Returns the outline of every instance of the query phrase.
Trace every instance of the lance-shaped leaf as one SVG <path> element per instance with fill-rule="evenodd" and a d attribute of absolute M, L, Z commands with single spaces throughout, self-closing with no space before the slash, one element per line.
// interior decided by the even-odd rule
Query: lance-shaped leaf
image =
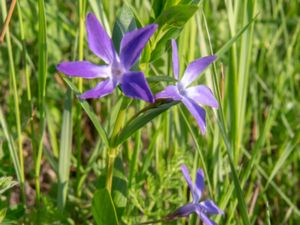
<path fill-rule="evenodd" d="M 111 143 L 112 147 L 115 147 L 121 144 L 125 141 L 131 136 L 138 130 L 154 119 L 156 117 L 170 108 L 178 103 L 178 102 L 173 101 L 173 102 L 164 103 L 160 105 L 155 105 L 140 111 L 140 112 L 132 117 L 134 118 L 127 122 L 127 123 L 120 133 L 116 138 L 113 143 Z"/>
<path fill-rule="evenodd" d="M 118 221 L 116 211 L 110 194 L 106 188 L 98 190 L 97 190 L 94 195 L 92 202 L 92 213 L 97 225 L 118 225 Z"/>
<path fill-rule="evenodd" d="M 165 50 L 168 41 L 173 38 L 173 39 L 177 38 L 187 21 L 193 16 L 198 9 L 198 5 L 188 5 L 181 4 L 174 6 L 167 9 L 162 12 L 155 22 L 159 25 L 159 32 L 156 36 L 156 37 L 160 37 L 160 39 L 156 40 L 156 46 L 151 55 L 151 61 L 158 59 Z"/>

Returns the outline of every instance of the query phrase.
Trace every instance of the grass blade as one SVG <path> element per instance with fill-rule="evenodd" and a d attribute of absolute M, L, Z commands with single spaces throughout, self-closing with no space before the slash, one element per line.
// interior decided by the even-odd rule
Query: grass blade
<path fill-rule="evenodd" d="M 70 89 L 68 89 L 64 108 L 62 124 L 60 142 L 59 160 L 58 171 L 58 207 L 61 209 L 65 208 L 64 207 L 66 202 L 68 186 L 70 169 L 71 164 L 72 146 L 72 94 Z"/>

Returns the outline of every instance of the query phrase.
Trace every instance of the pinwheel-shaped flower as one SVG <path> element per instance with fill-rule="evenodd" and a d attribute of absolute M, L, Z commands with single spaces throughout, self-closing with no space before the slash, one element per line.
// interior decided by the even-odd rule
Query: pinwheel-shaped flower
<path fill-rule="evenodd" d="M 182 165 L 181 168 L 183 174 L 191 192 L 192 193 L 193 201 L 192 203 L 189 203 L 179 208 L 173 213 L 169 215 L 168 216 L 169 219 L 173 219 L 177 217 L 186 217 L 193 213 L 196 213 L 204 223 L 206 225 L 216 225 L 216 223 L 210 219 L 208 218 L 207 214 L 224 214 L 224 212 L 218 208 L 216 204 L 211 200 L 207 200 L 199 202 L 201 198 L 204 191 L 205 184 L 204 183 L 204 174 L 201 168 L 197 170 L 196 180 L 195 184 L 193 184 L 191 178 L 187 169 L 185 165 Z"/>
<path fill-rule="evenodd" d="M 167 86 L 162 92 L 156 94 L 156 98 L 163 98 L 172 99 L 176 101 L 181 101 L 195 118 L 201 130 L 202 134 L 205 134 L 206 130 L 206 124 L 205 119 L 206 115 L 205 111 L 199 104 L 213 107 L 218 109 L 218 103 L 213 95 L 211 91 L 208 87 L 204 85 L 200 85 L 192 87 L 188 87 L 199 75 L 202 72 L 217 58 L 213 55 L 197 59 L 188 65 L 181 80 L 174 85 Z M 178 80 L 179 76 L 179 68 L 177 48 L 176 41 L 172 39 L 172 56 L 174 77 Z"/>
<path fill-rule="evenodd" d="M 157 24 L 152 24 L 140 29 L 137 29 L 126 33 L 121 41 L 120 48 L 120 55 L 118 55 L 114 47 L 111 39 L 100 24 L 95 15 L 89 13 L 87 17 L 86 24 L 88 40 L 88 45 L 91 51 L 109 65 L 96 65 L 87 61 L 63 62 L 56 67 L 61 72 L 71 76 L 80 77 L 88 79 L 99 78 L 106 78 L 106 80 L 99 82 L 96 87 L 85 92 L 78 97 L 83 99 L 92 98 L 99 98 L 109 94 L 120 84 L 122 90 L 126 96 L 144 100 L 148 102 L 153 102 L 154 100 L 152 93 L 142 72 L 130 71 L 131 68 L 135 63 L 141 54 L 142 51 L 148 41 L 157 28 Z"/>

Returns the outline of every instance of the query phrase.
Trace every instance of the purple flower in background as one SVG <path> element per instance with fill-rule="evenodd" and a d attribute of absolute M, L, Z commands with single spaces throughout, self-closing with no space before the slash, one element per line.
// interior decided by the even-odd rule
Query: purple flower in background
<path fill-rule="evenodd" d="M 202 134 L 205 134 L 206 130 L 206 126 L 205 119 L 206 115 L 205 111 L 199 104 L 213 107 L 218 109 L 218 103 L 213 95 L 211 91 L 207 86 L 203 85 L 188 87 L 199 75 L 202 72 L 217 58 L 213 55 L 197 59 L 188 65 L 185 71 L 181 80 L 174 85 L 167 86 L 162 92 L 156 94 L 156 98 L 163 98 L 172 99 L 176 101 L 181 101 L 187 108 L 196 120 L 201 130 Z M 172 39 L 172 52 L 173 70 L 175 78 L 178 80 L 179 76 L 179 68 L 177 48 L 176 41 Z"/>
<path fill-rule="evenodd" d="M 203 169 L 198 169 L 197 171 L 195 184 L 193 184 L 191 178 L 187 169 L 185 165 L 182 165 L 181 168 L 183 174 L 191 192 L 192 193 L 193 201 L 192 203 L 189 203 L 181 207 L 167 217 L 169 219 L 173 219 L 177 217 L 186 217 L 193 213 L 196 213 L 204 223 L 206 225 L 216 225 L 216 223 L 208 218 L 207 214 L 212 214 L 210 215 L 219 214 L 224 214 L 224 212 L 218 208 L 216 204 L 211 200 L 207 200 L 199 202 L 201 198 L 204 191 L 204 174 L 202 170 Z"/>
<path fill-rule="evenodd" d="M 99 98 L 109 94 L 120 84 L 122 90 L 126 96 L 144 100 L 148 102 L 154 102 L 154 98 L 146 80 L 142 72 L 130 71 L 130 69 L 136 62 L 146 44 L 157 28 L 157 24 L 152 24 L 140 29 L 137 29 L 126 33 L 121 41 L 120 48 L 120 55 L 118 55 L 114 47 L 111 39 L 100 24 L 95 15 L 88 13 L 86 24 L 88 40 L 88 45 L 91 51 L 109 65 L 96 65 L 87 61 L 63 62 L 56 67 L 61 72 L 71 76 L 80 77 L 88 79 L 99 78 L 106 78 L 105 80 L 98 83 L 96 87 L 85 92 L 78 97 L 83 99 L 94 98 Z"/>

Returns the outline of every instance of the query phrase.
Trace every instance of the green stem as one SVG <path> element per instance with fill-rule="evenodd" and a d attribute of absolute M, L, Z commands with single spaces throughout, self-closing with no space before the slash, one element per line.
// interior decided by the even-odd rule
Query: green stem
<path fill-rule="evenodd" d="M 20 185 L 22 194 L 22 198 L 24 204 L 25 202 L 25 189 L 24 182 L 25 178 L 24 173 L 24 159 L 23 154 L 22 137 L 21 124 L 21 120 L 19 104 L 18 90 L 17 89 L 16 74 L 14 65 L 14 61 L 12 48 L 10 35 L 9 28 L 7 28 L 6 40 L 7 44 L 8 54 L 9 60 L 10 78 L 12 82 L 12 90 L 14 99 L 15 113 L 16 125 L 17 129 L 18 143 L 18 154 L 20 165 L 21 172 L 20 175 Z M 2 0 L 2 13 L 4 19 L 7 13 L 6 8 L 6 2 Z"/>
<path fill-rule="evenodd" d="M 76 153 L 77 165 L 76 169 L 77 189 L 77 195 L 80 196 L 81 194 L 80 186 L 81 172 L 82 163 L 81 154 L 81 139 L 82 133 L 80 127 L 81 122 L 82 112 L 80 104 L 77 104 L 76 111 L 76 115 L 77 115 L 75 119 L 76 129 L 75 127 L 77 139 L 76 140 Z M 79 61 L 83 60 L 84 52 L 84 36 L 85 24 L 86 0 L 80 0 L 79 3 L 79 31 L 78 52 L 78 59 Z M 83 80 L 82 78 L 78 78 L 78 88 L 81 93 L 83 89 Z"/>
<path fill-rule="evenodd" d="M 113 149 L 109 149 L 108 154 L 108 160 L 107 169 L 106 186 L 107 189 L 111 194 L 112 188 L 113 172 L 114 164 L 117 153 L 117 148 L 111 148 Z"/>
<path fill-rule="evenodd" d="M 38 0 L 38 16 L 39 20 L 38 41 L 39 56 L 38 61 L 38 104 L 40 124 L 39 133 L 38 145 L 37 154 L 34 149 L 35 172 L 36 195 L 37 195 L 36 201 L 39 206 L 40 202 L 40 186 L 39 182 L 41 162 L 42 157 L 43 145 L 43 141 L 45 126 L 45 104 L 46 90 L 47 68 L 47 47 L 46 26 L 45 9 L 44 0 Z"/>
<path fill-rule="evenodd" d="M 112 147 L 108 149 L 107 154 L 108 159 L 107 162 L 107 172 L 106 183 L 106 187 L 110 193 L 112 191 L 112 187 L 113 173 L 114 163 L 117 153 L 118 146 L 115 147 Z M 123 123 L 125 119 L 125 112 L 127 108 L 128 104 L 128 102 L 124 99 L 123 98 L 121 107 L 116 120 L 115 124 L 110 140 L 111 145 L 114 146 L 114 141 L 122 127 Z"/>

